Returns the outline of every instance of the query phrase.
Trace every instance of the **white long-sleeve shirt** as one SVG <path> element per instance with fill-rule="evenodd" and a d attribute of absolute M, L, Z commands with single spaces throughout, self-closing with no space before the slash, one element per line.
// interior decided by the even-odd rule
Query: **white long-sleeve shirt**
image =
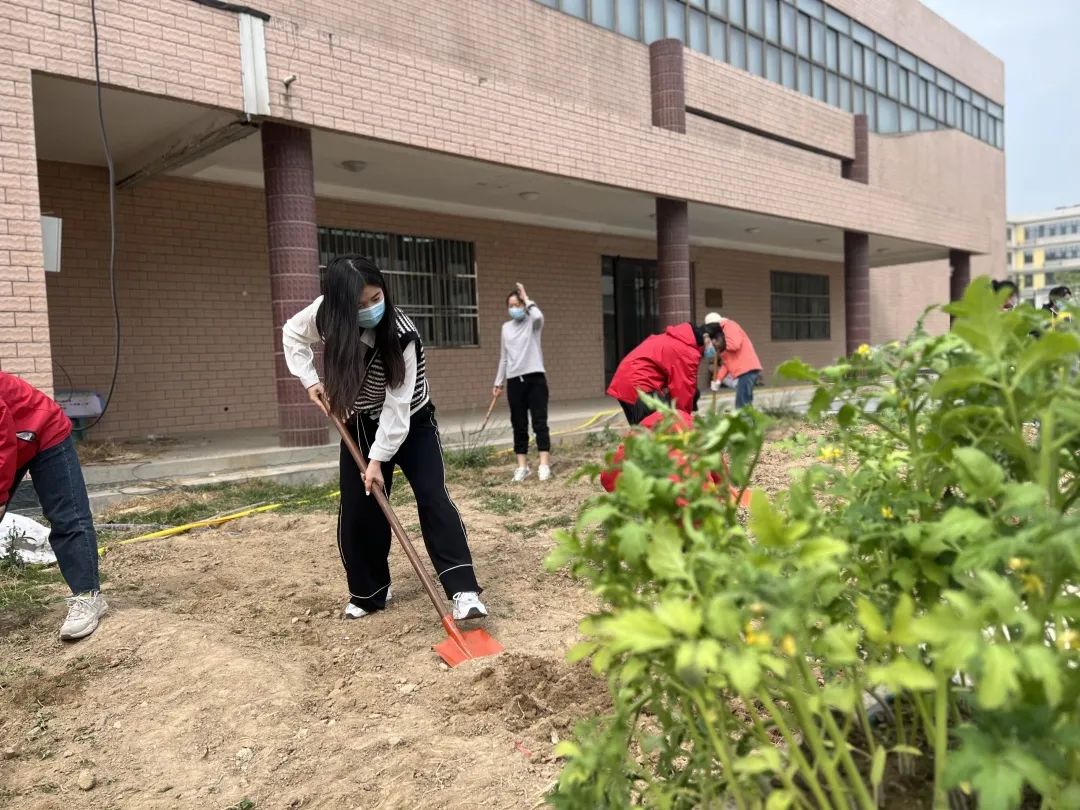
<path fill-rule="evenodd" d="M 513 378 L 535 373 L 545 373 L 541 339 L 544 322 L 544 315 L 538 306 L 530 300 L 525 302 L 526 308 L 526 317 L 520 321 L 511 320 L 503 324 L 501 335 L 501 354 L 495 382 L 495 387 L 502 387 L 507 378 Z"/>
<path fill-rule="evenodd" d="M 414 409 L 412 404 L 417 378 L 417 355 L 415 342 L 410 342 L 403 351 L 405 366 L 404 378 L 398 387 L 387 386 L 386 395 L 380 414 L 375 438 L 371 445 L 369 453 L 370 458 L 384 463 L 390 461 L 408 436 L 412 413 L 427 405 L 426 401 Z M 313 346 L 322 341 L 316 323 L 316 316 L 323 299 L 322 296 L 288 320 L 283 328 L 283 349 L 288 370 L 308 389 L 321 381 L 314 363 Z M 374 330 L 364 329 L 360 340 L 365 348 L 364 355 L 357 360 L 366 368 L 374 345 Z"/>

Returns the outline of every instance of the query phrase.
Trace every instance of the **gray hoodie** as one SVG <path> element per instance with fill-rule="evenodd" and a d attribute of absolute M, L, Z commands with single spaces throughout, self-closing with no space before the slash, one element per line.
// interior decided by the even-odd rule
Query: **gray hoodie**
<path fill-rule="evenodd" d="M 543 313 L 533 301 L 526 301 L 526 316 L 522 321 L 509 320 L 503 324 L 501 339 L 501 355 L 495 382 L 495 386 L 502 387 L 507 379 L 545 371 L 541 341 L 544 319 Z"/>

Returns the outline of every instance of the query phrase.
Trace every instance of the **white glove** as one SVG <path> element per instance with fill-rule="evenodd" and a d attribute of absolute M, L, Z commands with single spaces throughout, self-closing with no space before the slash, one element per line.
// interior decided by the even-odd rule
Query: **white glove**
<path fill-rule="evenodd" d="M 723 381 L 723 385 L 729 388 L 733 389 L 737 387 L 737 380 L 731 375 L 727 375 Z"/>
<path fill-rule="evenodd" d="M 719 392 L 721 389 L 721 382 L 715 379 L 710 382 L 710 390 L 713 392 Z"/>

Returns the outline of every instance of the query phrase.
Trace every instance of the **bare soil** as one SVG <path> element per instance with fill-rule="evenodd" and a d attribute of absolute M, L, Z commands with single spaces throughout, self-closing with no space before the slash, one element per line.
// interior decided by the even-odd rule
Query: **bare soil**
<path fill-rule="evenodd" d="M 572 470 L 601 451 L 575 448 L 559 457 L 554 482 L 511 485 L 509 465 L 451 474 L 450 491 L 460 506 L 492 616 L 482 625 L 507 648 L 505 654 L 446 669 L 429 648 L 445 636 L 404 556 L 396 547 L 391 557 L 395 596 L 388 610 L 354 622 L 339 618 L 346 596 L 331 514 L 264 515 L 169 539 L 118 547 L 102 561 L 111 609 L 97 634 L 68 646 L 55 639 L 64 604 L 33 624 L 0 637 L 0 808 L 56 808 L 527 808 L 538 807 L 559 773 L 551 749 L 581 719 L 607 707 L 607 686 L 586 667 L 565 664 L 565 653 L 578 639 L 577 624 L 597 603 L 577 582 L 542 569 L 556 526 L 568 525 L 584 500 L 599 490 L 590 480 L 569 481 Z M 761 485 L 770 490 L 787 483 L 787 470 L 796 464 L 790 452 L 769 452 L 760 472 Z M 404 521 L 419 541 L 412 495 L 400 485 L 394 495 Z"/>

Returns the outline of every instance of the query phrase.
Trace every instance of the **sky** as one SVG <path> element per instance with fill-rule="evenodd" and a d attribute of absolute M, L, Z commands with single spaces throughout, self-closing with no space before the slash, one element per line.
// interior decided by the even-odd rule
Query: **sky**
<path fill-rule="evenodd" d="M 926 4 L 1004 61 L 1006 80 L 1006 143 L 1008 215 L 1012 216 L 1045 212 L 1059 206 L 1080 204 L 1080 46 L 1076 37 L 1080 30 L 1080 0 L 922 0 Z"/>

